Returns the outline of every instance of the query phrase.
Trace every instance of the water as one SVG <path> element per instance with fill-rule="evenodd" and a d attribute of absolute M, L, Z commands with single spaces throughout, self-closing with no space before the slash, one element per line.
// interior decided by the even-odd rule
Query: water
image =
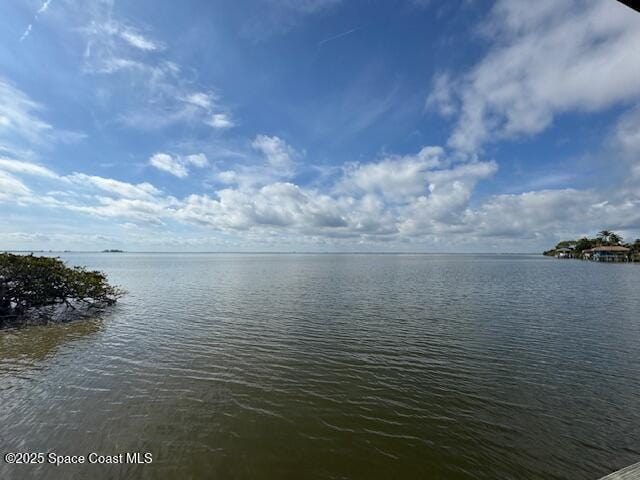
<path fill-rule="evenodd" d="M 10 466 L 0 461 L 0 478 L 285 479 L 289 478 L 594 479 L 640 459 L 640 265 L 607 265 L 532 256 L 406 255 L 67 254 L 67 261 L 99 268 L 130 292 L 113 311 L 96 320 L 0 332 L 0 451 L 54 452 L 65 455 L 110 454 L 134 451 L 153 453 L 151 465 Z"/>

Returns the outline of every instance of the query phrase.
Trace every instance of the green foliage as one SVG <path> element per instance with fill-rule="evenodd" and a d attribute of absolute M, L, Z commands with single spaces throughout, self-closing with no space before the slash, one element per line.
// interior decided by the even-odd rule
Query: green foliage
<path fill-rule="evenodd" d="M 571 246 L 575 246 L 576 242 L 575 240 L 571 240 L 567 241 L 562 241 L 557 244 L 555 248 L 555 249 L 573 247 Z"/>
<path fill-rule="evenodd" d="M 612 232 L 609 236 L 609 238 L 608 239 L 611 244 L 616 245 L 622 243 L 623 238 L 620 236 Z"/>
<path fill-rule="evenodd" d="M 575 251 L 579 253 L 580 253 L 585 250 L 593 248 L 599 244 L 599 242 L 595 239 L 591 239 L 584 237 L 582 238 L 576 242 L 575 247 Z"/>
<path fill-rule="evenodd" d="M 617 245 L 622 243 L 623 238 L 614 232 L 607 230 L 603 230 L 598 233 L 597 239 L 601 242 L 602 245 Z"/>
<path fill-rule="evenodd" d="M 0 327 L 5 322 L 27 316 L 50 307 L 62 306 L 73 309 L 80 307 L 98 309 L 114 303 L 124 294 L 122 290 L 109 284 L 105 275 L 98 271 L 91 271 L 81 267 L 68 267 L 58 258 L 19 255 L 0 253 Z"/>

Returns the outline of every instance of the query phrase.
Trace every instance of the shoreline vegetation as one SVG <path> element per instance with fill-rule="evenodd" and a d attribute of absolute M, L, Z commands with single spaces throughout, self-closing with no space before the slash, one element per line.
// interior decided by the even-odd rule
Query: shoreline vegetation
<path fill-rule="evenodd" d="M 607 230 L 602 230 L 593 238 L 584 237 L 577 240 L 567 240 L 559 242 L 555 247 L 542 253 L 546 256 L 564 259 L 578 259 L 613 263 L 636 262 L 640 262 L 640 238 L 631 243 L 625 243 L 622 237 L 614 232 Z"/>
<path fill-rule="evenodd" d="M 93 315 L 116 303 L 126 292 L 118 287 L 110 285 L 104 273 L 77 266 L 69 267 L 60 258 L 53 257 L 0 253 L 0 329 L 8 327 L 22 326 L 32 324 L 43 324 L 53 320 L 64 321 Z"/>

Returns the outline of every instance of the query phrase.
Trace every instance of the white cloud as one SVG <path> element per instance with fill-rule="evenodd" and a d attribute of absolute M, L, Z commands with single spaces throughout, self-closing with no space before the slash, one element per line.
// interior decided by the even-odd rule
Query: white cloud
<path fill-rule="evenodd" d="M 124 28 L 126 29 L 120 29 L 119 34 L 128 44 L 138 49 L 146 51 L 153 51 L 161 49 L 162 45 L 149 39 L 145 37 L 141 34 L 132 30 Z"/>
<path fill-rule="evenodd" d="M 541 244 L 541 248 L 565 235 L 569 238 L 592 233 L 605 226 L 631 235 L 640 229 L 640 202 L 638 191 L 628 187 L 610 191 L 566 189 L 551 189 L 474 199 L 475 185 L 495 174 L 498 165 L 491 161 L 460 161 L 439 147 L 425 147 L 413 155 L 389 156 L 372 163 L 347 166 L 333 186 L 322 191 L 268 175 L 271 164 L 280 165 L 291 155 L 291 148 L 278 137 L 257 136 L 257 148 L 265 157 L 266 165 L 255 167 L 263 183 L 241 180 L 252 175 L 249 165 L 245 171 L 224 171 L 217 174 L 230 185 L 213 193 L 193 193 L 180 199 L 166 194 L 147 182 L 135 183 L 79 173 L 63 176 L 38 165 L 7 159 L 0 160 L 0 202 L 63 210 L 125 224 L 130 235 L 134 224 L 146 229 L 155 225 L 169 231 L 175 223 L 193 225 L 236 238 L 242 244 L 316 244 L 357 245 L 383 243 L 395 248 L 413 244 L 445 245 L 445 249 L 484 249 L 488 240 L 493 245 L 527 246 Z M 176 156 L 160 153 L 153 156 L 172 174 L 187 175 L 189 167 L 204 167 L 210 164 L 203 154 Z M 24 179 L 37 181 L 28 184 Z"/>
<path fill-rule="evenodd" d="M 211 114 L 211 117 L 205 121 L 205 123 L 216 129 L 225 129 L 230 128 L 234 126 L 234 124 L 230 117 L 226 114 L 222 113 Z"/>
<path fill-rule="evenodd" d="M 31 99 L 22 91 L 0 78 L 0 141 L 4 143 L 3 147 L 8 150 L 15 149 L 18 144 L 25 142 L 31 145 L 39 145 L 51 136 L 53 129 L 50 124 L 41 120 L 37 114 L 42 110 L 42 106 Z"/>
<path fill-rule="evenodd" d="M 218 199 L 213 199 L 206 195 L 192 195 L 186 198 L 184 202 L 176 211 L 176 216 L 183 220 L 225 230 L 238 231 L 269 229 L 283 229 L 300 233 L 318 233 L 324 229 L 343 228 L 347 226 L 346 216 L 348 215 L 347 202 L 301 188 L 293 184 L 279 182 L 256 189 L 247 190 L 241 189 L 224 189 L 218 192 Z"/>
<path fill-rule="evenodd" d="M 90 185 L 107 192 L 115 194 L 122 197 L 138 199 L 149 199 L 161 193 L 157 188 L 147 182 L 137 184 L 133 184 L 99 176 L 92 176 L 77 172 L 65 178 L 82 186 Z"/>
<path fill-rule="evenodd" d="M 426 100 L 425 105 L 426 109 L 435 109 L 443 116 L 448 117 L 456 113 L 457 109 L 455 103 L 454 93 L 454 88 L 452 84 L 454 81 L 447 73 L 439 73 L 434 77 L 433 82 L 432 89 Z"/>
<path fill-rule="evenodd" d="M 298 153 L 284 141 L 276 136 L 257 135 L 252 143 L 252 147 L 263 154 L 269 166 L 283 172 L 293 172 L 295 165 L 294 159 Z"/>
<path fill-rule="evenodd" d="M 225 107 L 218 104 L 218 97 L 209 90 L 200 91 L 195 89 L 194 72 L 189 69 L 185 72 L 176 62 L 169 61 L 163 53 L 166 45 L 140 32 L 140 28 L 115 14 L 112 2 L 84 4 L 73 17 L 84 25 L 80 30 L 86 42 L 84 54 L 84 71 L 91 74 L 122 76 L 122 81 L 114 80 L 112 87 L 115 96 L 119 88 L 124 90 L 121 95 L 124 112 L 118 118 L 127 126 L 142 130 L 152 130 L 163 129 L 175 124 L 208 125 L 221 130 L 235 126 L 229 113 L 224 113 Z"/>
<path fill-rule="evenodd" d="M 250 144 L 251 148 L 261 155 L 256 160 L 255 155 L 246 155 L 250 163 L 235 162 L 233 169 L 218 171 L 215 176 L 219 182 L 229 185 L 236 185 L 243 189 L 249 189 L 259 187 L 293 178 L 296 172 L 296 160 L 302 155 L 283 140 L 276 136 L 257 135 Z"/>
<path fill-rule="evenodd" d="M 164 49 L 164 45 L 160 42 L 151 39 L 144 35 L 137 29 L 124 21 L 118 20 L 109 6 L 106 11 L 99 9 L 88 9 L 91 24 L 83 29 L 89 39 L 88 48 L 85 52 L 85 58 L 96 60 L 106 59 L 110 57 L 116 57 L 127 56 L 132 53 L 131 49 L 147 52 L 159 51 Z"/>
<path fill-rule="evenodd" d="M 204 92 L 193 92 L 185 96 L 184 99 L 187 102 L 202 108 L 208 110 L 214 105 L 215 97 L 213 94 Z"/>
<path fill-rule="evenodd" d="M 418 195 L 424 191 L 427 185 L 427 177 L 429 171 L 441 165 L 444 152 L 441 147 L 425 147 L 416 155 L 401 157 L 390 157 L 379 162 L 353 166 L 346 168 L 346 173 L 338 188 L 344 191 L 358 191 L 379 194 L 389 199 L 401 199 Z"/>
<path fill-rule="evenodd" d="M 217 177 L 222 183 L 227 184 L 231 184 L 238 183 L 239 179 L 238 173 L 234 171 L 230 170 L 226 171 L 218 172 Z"/>
<path fill-rule="evenodd" d="M 179 178 L 184 178 L 188 176 L 188 167 L 191 165 L 195 167 L 202 168 L 208 166 L 208 161 L 205 155 L 201 153 L 184 156 L 174 156 L 164 153 L 155 153 L 149 160 L 149 164 L 160 170 L 165 171 Z"/>
<path fill-rule="evenodd" d="M 495 162 L 477 162 L 451 166 L 440 147 L 424 147 L 416 156 L 390 157 L 372 164 L 360 165 L 346 170 L 332 194 L 323 193 L 288 182 L 277 181 L 260 186 L 249 183 L 240 183 L 236 171 L 220 172 L 219 177 L 239 187 L 219 189 L 216 199 L 205 195 L 191 195 L 175 207 L 174 216 L 182 220 L 227 231 L 249 232 L 257 229 L 265 234 L 276 232 L 284 236 L 342 239 L 383 239 L 422 235 L 437 228 L 444 231 L 449 222 L 462 222 L 475 185 L 479 181 L 492 175 L 497 169 Z M 256 143 L 266 156 L 278 157 L 288 150 L 277 137 L 261 136 Z M 423 223 L 407 222 L 410 218 L 421 218 Z M 271 158 L 275 164 L 282 164 L 283 158 Z"/>
<path fill-rule="evenodd" d="M 0 170 L 0 201 L 11 199 L 15 197 L 20 197 L 31 193 L 29 188 L 21 181 L 19 179 L 8 173 Z"/>
<path fill-rule="evenodd" d="M 441 234 L 459 227 L 467 222 L 466 216 L 470 208 L 470 201 L 476 185 L 479 181 L 491 177 L 497 170 L 497 164 L 493 162 L 476 162 L 456 166 L 451 168 L 428 172 L 426 176 L 428 193 L 416 196 L 411 200 L 403 213 L 399 228 L 402 233 L 408 235 Z"/>
<path fill-rule="evenodd" d="M 318 14 L 339 4 L 342 0 L 267 0 L 259 3 L 247 16 L 247 19 L 241 30 L 241 34 L 255 41 L 261 41 L 275 34 L 284 32 L 296 26 L 306 18 L 311 15 Z"/>
<path fill-rule="evenodd" d="M 142 199 L 102 197 L 97 196 L 95 200 L 99 203 L 95 204 L 68 204 L 64 206 L 69 210 L 104 218 L 123 219 L 144 224 L 158 225 L 163 224 L 162 219 L 170 213 L 170 201 L 163 199 L 146 200 Z"/>
<path fill-rule="evenodd" d="M 70 175 L 60 175 L 48 168 L 29 162 L 0 157 L 0 172 L 6 175 L 10 172 L 15 174 L 40 178 L 56 182 L 62 182 L 66 190 L 49 192 L 50 195 L 69 197 L 73 197 L 74 193 L 81 192 L 94 187 L 117 196 L 129 198 L 151 199 L 162 192 L 147 182 L 135 184 L 98 176 L 75 172 Z M 201 154 L 187 156 L 189 163 L 199 166 L 206 166 L 206 157 Z M 72 184 L 78 191 L 76 192 L 71 189 Z"/>
<path fill-rule="evenodd" d="M 60 178 L 57 174 L 48 168 L 35 164 L 18 160 L 2 157 L 0 157 L 0 170 L 3 170 L 20 174 L 31 175 L 52 178 Z"/>
<path fill-rule="evenodd" d="M 621 148 L 624 153 L 633 157 L 632 159 L 640 163 L 640 106 L 637 107 L 628 112 L 621 117 L 617 123 L 615 133 L 614 141 L 617 147 Z"/>
<path fill-rule="evenodd" d="M 573 0 L 559 3 L 553 0 L 531 2 L 524 0 L 501 0 L 494 6 L 486 32 L 491 39 L 490 51 L 473 69 L 455 82 L 455 89 L 461 105 L 457 125 L 449 140 L 449 146 L 460 150 L 473 152 L 488 141 L 538 133 L 550 125 L 556 115 L 571 111 L 584 112 L 598 111 L 620 103 L 640 98 L 640 83 L 637 78 L 640 67 L 640 19 L 620 3 L 603 0 L 588 2 Z M 434 90 L 428 100 L 429 105 L 446 114 L 453 112 L 448 77 L 435 78 Z"/>
<path fill-rule="evenodd" d="M 185 163 L 192 165 L 199 168 L 203 168 L 209 165 L 208 158 L 202 153 L 195 154 L 187 155 L 184 159 Z"/>
<path fill-rule="evenodd" d="M 55 129 L 47 122 L 41 119 L 40 115 L 44 109 L 40 104 L 33 100 L 25 93 L 7 81 L 0 77 L 0 150 L 11 154 L 33 149 L 35 147 L 46 147 L 54 143 L 77 141 L 84 138 L 84 134 Z"/>
<path fill-rule="evenodd" d="M 182 178 L 186 177 L 188 173 L 186 166 L 182 163 L 178 157 L 173 157 L 170 155 L 163 153 L 156 153 L 150 158 L 149 163 L 158 169 L 172 174 L 177 177 Z"/>
<path fill-rule="evenodd" d="M 548 238 L 563 233 L 569 238 L 581 235 L 592 235 L 604 227 L 638 232 L 640 228 L 640 201 L 636 198 L 630 198 L 618 195 L 608 195 L 592 190 L 559 189 L 527 192 L 517 195 L 498 195 L 493 197 L 480 208 L 469 215 L 468 223 L 475 235 L 490 237 L 526 238 L 537 237 Z"/>

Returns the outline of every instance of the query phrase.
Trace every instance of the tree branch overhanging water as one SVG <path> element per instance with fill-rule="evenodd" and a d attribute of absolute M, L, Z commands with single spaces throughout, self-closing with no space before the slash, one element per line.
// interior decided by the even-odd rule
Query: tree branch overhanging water
<path fill-rule="evenodd" d="M 109 284 L 104 273 L 76 266 L 70 267 L 57 257 L 38 257 L 31 255 L 18 255 L 7 253 L 0 253 L 0 328 L 28 323 L 34 321 L 45 323 L 53 318 L 55 312 L 61 310 L 82 313 L 99 311 L 113 304 L 126 293 L 123 289 Z"/>

